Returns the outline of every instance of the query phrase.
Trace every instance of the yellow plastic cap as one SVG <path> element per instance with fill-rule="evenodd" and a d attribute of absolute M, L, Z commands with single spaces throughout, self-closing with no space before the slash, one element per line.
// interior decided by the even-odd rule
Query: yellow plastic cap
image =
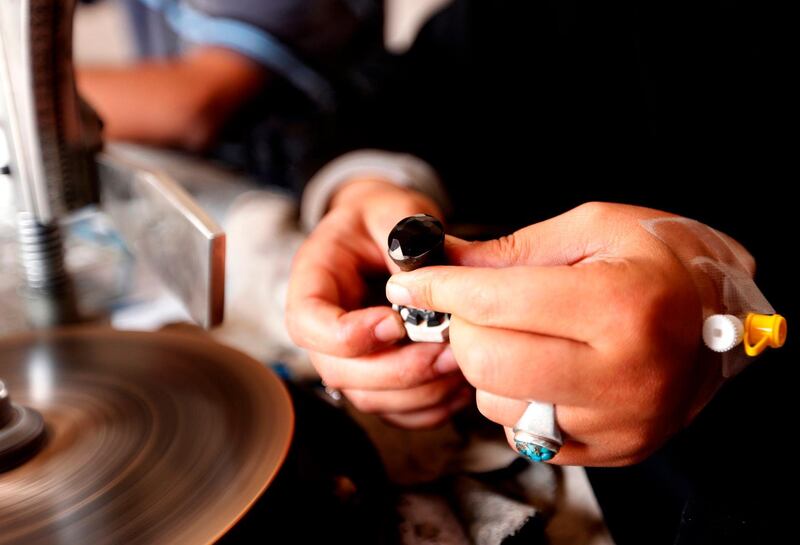
<path fill-rule="evenodd" d="M 744 326 L 744 335 L 743 342 L 745 350 L 748 356 L 756 356 L 761 354 L 767 347 L 778 348 L 783 346 L 787 337 L 787 322 L 783 316 L 776 314 L 772 315 L 749 313 L 746 318 Z"/>

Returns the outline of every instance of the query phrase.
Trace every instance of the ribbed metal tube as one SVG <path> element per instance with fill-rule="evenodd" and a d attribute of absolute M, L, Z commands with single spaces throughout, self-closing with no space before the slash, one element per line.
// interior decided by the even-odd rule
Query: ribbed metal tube
<path fill-rule="evenodd" d="M 17 220 L 19 249 L 20 258 L 26 283 L 29 288 L 46 290 L 56 288 L 64 285 L 68 279 L 65 265 L 63 243 L 59 225 L 55 222 L 47 224 L 41 224 L 31 213 L 20 213 Z"/>

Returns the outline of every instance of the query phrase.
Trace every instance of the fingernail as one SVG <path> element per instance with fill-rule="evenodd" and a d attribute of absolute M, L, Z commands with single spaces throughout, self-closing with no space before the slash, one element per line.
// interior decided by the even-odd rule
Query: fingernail
<path fill-rule="evenodd" d="M 398 340 L 406 335 L 406 330 L 399 316 L 387 316 L 376 325 L 374 329 L 374 334 L 375 338 L 382 342 L 388 342 Z"/>
<path fill-rule="evenodd" d="M 458 365 L 452 351 L 452 347 L 448 347 L 441 352 L 434 362 L 433 366 L 435 371 L 440 374 L 445 374 L 450 373 L 458 369 Z"/>
<path fill-rule="evenodd" d="M 387 284 L 386 289 L 386 294 L 388 300 L 397 305 L 409 306 L 412 304 L 410 291 L 404 286 L 390 280 Z"/>

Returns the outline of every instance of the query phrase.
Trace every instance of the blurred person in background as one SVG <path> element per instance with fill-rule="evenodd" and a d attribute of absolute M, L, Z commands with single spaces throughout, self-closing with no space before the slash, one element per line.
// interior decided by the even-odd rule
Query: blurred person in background
<path fill-rule="evenodd" d="M 181 149 L 208 155 L 253 175 L 263 183 L 293 191 L 302 184 L 321 144 L 329 133 L 342 100 L 351 92 L 368 93 L 354 67 L 383 49 L 383 3 L 374 0 L 124 0 L 135 37 L 139 60 L 132 65 L 119 67 L 82 67 L 78 72 L 80 90 L 104 120 L 106 138 Z"/>

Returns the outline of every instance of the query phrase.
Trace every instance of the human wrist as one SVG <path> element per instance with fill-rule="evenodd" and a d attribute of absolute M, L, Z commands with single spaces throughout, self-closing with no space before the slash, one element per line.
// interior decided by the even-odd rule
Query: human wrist
<path fill-rule="evenodd" d="M 326 213 L 333 208 L 333 198 L 338 195 L 337 202 L 342 203 L 347 202 L 354 203 L 352 190 L 371 192 L 383 188 L 387 184 L 392 185 L 399 189 L 413 190 L 413 195 L 425 195 L 428 201 L 435 203 L 435 210 L 446 212 L 449 204 L 444 188 L 434 169 L 424 161 L 411 155 L 389 152 L 381 150 L 358 150 L 344 155 L 329 163 L 313 176 L 305 189 L 301 205 L 301 220 L 303 227 L 310 232 Z M 347 185 L 353 186 L 344 193 L 339 192 Z"/>
<path fill-rule="evenodd" d="M 746 249 L 729 236 L 695 220 L 676 216 L 655 218 L 641 221 L 642 227 L 666 245 L 686 268 L 694 284 L 701 302 L 704 320 L 710 316 L 718 314 L 731 315 L 741 319 L 751 313 L 771 315 L 776 313 L 774 309 L 763 295 L 754 281 L 755 262 Z M 717 352 L 700 345 L 701 359 L 707 362 L 713 361 L 715 367 L 721 367 L 722 377 L 729 378 L 744 369 L 752 360 L 742 347 L 736 345 L 727 351 Z"/>
<path fill-rule="evenodd" d="M 408 191 L 406 188 L 397 186 L 390 180 L 383 177 L 364 175 L 366 176 L 357 176 L 345 181 L 331 197 L 328 210 L 334 209 L 343 206 L 359 206 L 366 201 L 377 195 L 387 194 L 404 193 Z"/>
<path fill-rule="evenodd" d="M 344 183 L 332 197 L 330 203 L 329 210 L 345 207 L 356 208 L 361 210 L 368 209 L 378 203 L 395 203 L 402 208 L 419 208 L 419 213 L 441 214 L 439 206 L 427 195 L 413 189 L 397 185 L 390 180 L 384 178 L 368 176 L 354 178 Z"/>

